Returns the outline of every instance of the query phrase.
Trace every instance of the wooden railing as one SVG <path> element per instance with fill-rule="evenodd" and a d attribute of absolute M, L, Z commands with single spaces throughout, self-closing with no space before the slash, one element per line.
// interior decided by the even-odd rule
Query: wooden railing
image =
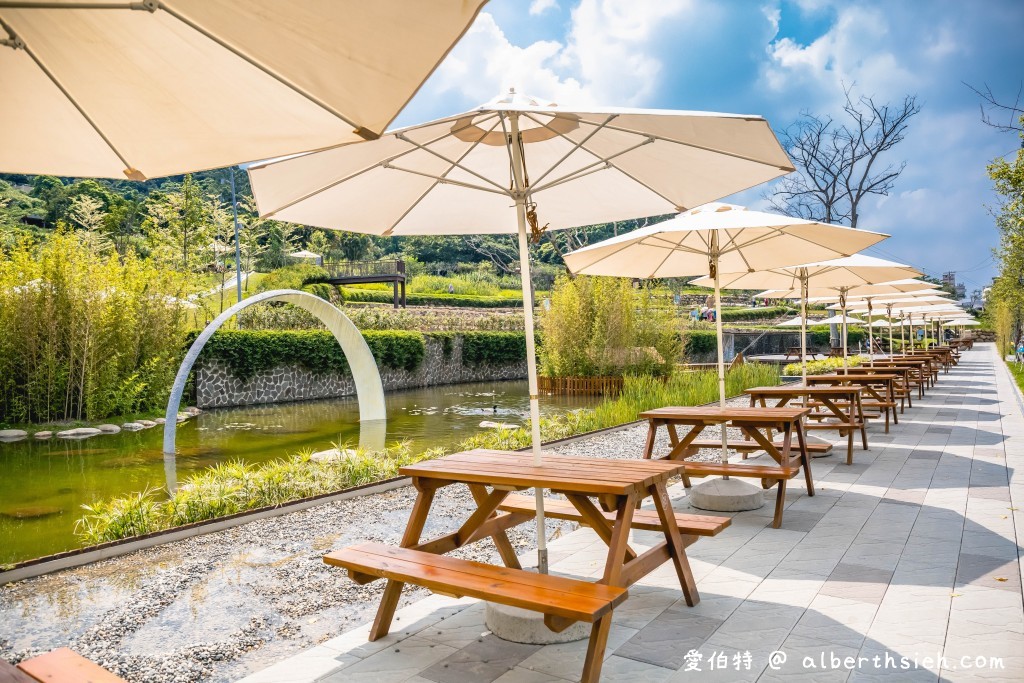
<path fill-rule="evenodd" d="M 331 277 L 361 277 L 384 276 L 405 275 L 405 269 L 404 260 L 361 261 L 324 261 L 323 268 L 327 270 Z"/>

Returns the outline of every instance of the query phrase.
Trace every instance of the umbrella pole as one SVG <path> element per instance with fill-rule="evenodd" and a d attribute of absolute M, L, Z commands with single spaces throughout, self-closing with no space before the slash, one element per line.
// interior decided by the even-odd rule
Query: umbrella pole
<path fill-rule="evenodd" d="M 717 363 L 719 391 L 719 405 L 724 409 L 726 405 L 726 391 L 724 362 L 723 333 L 720 283 L 718 270 L 719 262 L 719 246 L 718 233 L 714 230 L 711 237 L 711 255 L 710 270 L 714 280 L 715 302 L 716 335 L 717 343 Z M 723 464 L 728 462 L 727 431 L 725 423 L 721 423 L 721 460 Z M 727 475 L 722 479 L 728 479 Z"/>
<path fill-rule="evenodd" d="M 869 366 L 873 368 L 873 338 L 872 315 L 872 307 L 871 298 L 867 299 L 868 313 L 869 346 Z"/>
<path fill-rule="evenodd" d="M 512 112 L 509 115 L 511 131 L 511 151 L 515 189 L 515 199 L 517 216 L 521 282 L 523 297 L 525 328 L 531 427 L 531 440 L 533 464 L 540 467 L 542 461 L 538 388 L 535 345 L 533 295 L 531 283 L 527 234 L 526 207 L 526 196 L 522 171 L 523 161 L 519 141 L 518 113 Z M 543 493 L 542 488 L 535 488 L 538 567 L 540 573 L 548 574 L 548 551 L 546 545 L 546 532 Z"/>
<path fill-rule="evenodd" d="M 889 357 L 892 358 L 894 354 L 893 353 L 893 340 L 892 325 L 891 304 L 886 304 L 886 318 L 888 323 L 889 351 Z"/>
<path fill-rule="evenodd" d="M 807 313 L 808 277 L 806 269 L 801 269 L 800 282 L 801 280 L 801 360 L 802 384 L 806 387 L 807 375 L 806 353 Z"/>
<path fill-rule="evenodd" d="M 843 360 L 842 360 L 844 375 L 848 367 L 847 362 L 848 347 L 847 344 L 847 324 L 846 319 L 847 315 L 846 302 L 846 294 L 844 290 L 840 296 L 841 311 L 842 317 L 841 331 L 842 339 L 842 347 L 843 351 L 842 356 Z"/>

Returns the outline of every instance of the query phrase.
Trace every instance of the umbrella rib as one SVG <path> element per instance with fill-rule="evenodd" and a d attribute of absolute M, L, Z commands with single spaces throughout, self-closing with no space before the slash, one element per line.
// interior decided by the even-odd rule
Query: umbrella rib
<path fill-rule="evenodd" d="M 74 107 L 96 133 L 124 165 L 126 174 L 131 179 L 135 179 L 128 174 L 132 171 L 138 172 L 118 149 L 76 99 L 71 94 L 63 84 L 44 64 L 38 56 L 17 34 L 7 23 L 0 19 L 0 25 L 10 36 L 12 40 L 16 41 L 45 75 L 60 91 Z"/>
<path fill-rule="evenodd" d="M 270 217 L 299 203 L 375 169 L 383 167 L 398 159 L 402 158 L 416 151 L 417 147 L 411 147 L 361 169 L 328 184 L 318 188 L 265 213 L 261 213 L 259 217 Z M 425 144 L 432 144 L 457 131 L 449 130 Z M 266 168 L 273 164 L 267 164 L 256 168 Z M 457 130 L 463 130 L 472 124 L 468 124 Z M 250 174 L 254 167 L 250 167 Z"/>
<path fill-rule="evenodd" d="M 761 165 L 770 166 L 786 172 L 792 172 L 796 170 L 794 166 L 781 166 L 774 163 L 735 153 L 711 147 L 696 144 L 691 142 L 687 142 L 655 134 L 650 134 L 623 127 L 609 125 L 605 127 L 610 130 L 638 135 L 645 135 L 651 137 L 656 140 L 679 145 L 723 155 Z M 583 121 L 589 125 L 596 125 L 589 122 Z"/>
<path fill-rule="evenodd" d="M 594 126 L 594 130 L 578 142 L 573 143 L 569 138 L 562 136 L 572 144 L 572 148 L 561 158 L 539 177 L 535 181 L 535 185 L 540 183 L 552 172 L 578 150 L 604 127 L 619 115 L 611 113 L 602 125 Z M 548 124 L 537 119 L 530 112 L 524 112 L 524 116 L 540 126 L 560 136 L 559 131 L 555 130 Z"/>
<path fill-rule="evenodd" d="M 532 188 L 531 192 L 540 192 L 555 186 L 582 176 L 593 170 L 602 170 L 601 165 L 615 168 L 637 182 L 635 178 L 624 172 L 618 167 L 611 164 L 611 160 L 628 153 L 654 141 L 650 139 L 646 139 L 641 142 L 606 157 L 602 157 L 583 147 L 581 148 L 595 156 L 597 160 L 546 184 Z M 559 136 L 573 144 L 573 141 L 559 132 Z M 670 200 L 659 194 L 666 202 Z M 675 206 L 675 202 L 670 202 Z"/>
<path fill-rule="evenodd" d="M 485 176 L 462 165 L 457 161 L 453 161 L 440 153 L 430 149 L 427 145 L 432 144 L 439 140 L 434 140 L 426 145 L 418 143 L 410 139 L 403 133 L 396 133 L 396 138 L 436 157 L 451 165 L 451 167 L 456 167 L 464 171 L 497 188 L 503 194 L 507 196 L 510 194 L 505 188 Z M 479 140 L 473 143 L 473 147 L 479 144 Z M 447 169 L 450 173 L 451 168 Z"/>
<path fill-rule="evenodd" d="M 436 179 L 392 224 L 382 235 L 390 236 L 400 222 L 406 218 L 441 181 L 441 179 Z M 461 161 L 475 149 L 485 137 L 481 136 L 478 140 L 473 143 L 463 154 L 457 161 Z M 469 187 L 485 191 L 494 192 L 488 188 L 478 187 L 450 180 L 446 182 Z M 440 176 L 443 178 L 455 167 L 452 165 Z M 492 132 L 497 127 L 498 123 L 497 121 L 486 133 Z"/>
<path fill-rule="evenodd" d="M 449 179 L 445 178 L 443 174 L 439 176 L 424 172 L 406 168 L 387 163 L 381 166 L 382 169 L 399 171 L 413 175 L 429 178 L 435 180 L 435 184 L 449 184 L 475 190 L 497 194 L 504 196 L 509 196 L 506 191 L 495 189 L 462 181 Z"/>

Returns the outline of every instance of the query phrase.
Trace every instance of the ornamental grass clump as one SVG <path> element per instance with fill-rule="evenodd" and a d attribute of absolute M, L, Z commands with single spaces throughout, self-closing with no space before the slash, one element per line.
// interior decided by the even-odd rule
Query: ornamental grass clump
<path fill-rule="evenodd" d="M 594 407 L 541 418 L 541 438 L 547 442 L 635 421 L 640 412 L 662 406 L 690 406 L 710 403 L 718 399 L 717 371 L 713 371 L 677 372 L 666 379 L 650 376 L 631 376 L 624 379 L 622 391 L 615 397 L 606 399 Z M 459 450 L 485 448 L 503 450 L 514 450 L 528 447 L 531 443 L 530 426 L 528 422 L 524 427 L 495 429 L 472 436 L 460 443 Z M 744 389 L 755 386 L 774 386 L 780 382 L 777 366 L 754 363 L 748 363 L 728 371 L 726 379 L 726 392 L 728 396 L 739 395 Z"/>
<path fill-rule="evenodd" d="M 377 451 L 338 447 L 336 456 L 315 457 L 307 451 L 261 464 L 252 464 L 236 461 L 220 464 L 189 477 L 171 494 L 165 489 L 148 488 L 142 491 L 84 507 L 86 514 L 76 522 L 76 534 L 86 544 L 103 543 L 262 508 L 279 506 L 287 502 L 330 493 L 395 477 L 402 466 L 441 455 L 442 449 L 432 449 L 419 453 L 414 452 L 410 443 L 405 442 Z"/>
<path fill-rule="evenodd" d="M 810 360 L 806 362 L 807 372 L 808 375 L 820 374 L 825 374 L 833 372 L 844 367 L 843 358 L 829 358 L 818 360 Z M 783 369 L 782 374 L 788 376 L 797 376 L 802 375 L 801 363 L 797 362 L 788 364 Z M 846 363 L 846 367 L 856 367 L 868 362 L 868 357 L 861 355 L 847 356 Z"/>

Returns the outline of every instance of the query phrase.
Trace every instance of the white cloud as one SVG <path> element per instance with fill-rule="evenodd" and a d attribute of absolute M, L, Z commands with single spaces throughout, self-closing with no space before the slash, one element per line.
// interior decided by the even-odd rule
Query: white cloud
<path fill-rule="evenodd" d="M 887 14 L 876 8 L 849 6 L 840 11 L 835 22 L 828 31 L 807 45 L 803 45 L 786 36 L 771 43 L 768 48 L 768 61 L 763 71 L 764 82 L 771 90 L 781 93 L 807 94 L 808 90 L 818 91 L 833 100 L 842 96 L 842 85 L 858 84 L 869 89 L 867 93 L 888 97 L 912 91 L 919 76 L 909 71 L 893 51 L 894 46 Z"/>
<path fill-rule="evenodd" d="M 652 40 L 670 18 L 678 17 L 697 0 L 583 0 L 572 10 L 569 29 L 564 41 L 537 41 L 524 46 L 514 45 L 489 13 L 482 12 L 472 27 L 441 66 L 431 84 L 436 94 L 458 94 L 473 105 L 488 100 L 512 86 L 518 91 L 570 105 L 614 104 L 620 106 L 639 105 L 649 100 L 655 91 L 662 68 L 662 61 L 653 51 Z M 534 0 L 531 10 L 550 1 Z"/>
<path fill-rule="evenodd" d="M 557 0 L 532 0 L 528 11 L 531 16 L 537 16 L 541 15 L 547 11 L 558 7 Z"/>

